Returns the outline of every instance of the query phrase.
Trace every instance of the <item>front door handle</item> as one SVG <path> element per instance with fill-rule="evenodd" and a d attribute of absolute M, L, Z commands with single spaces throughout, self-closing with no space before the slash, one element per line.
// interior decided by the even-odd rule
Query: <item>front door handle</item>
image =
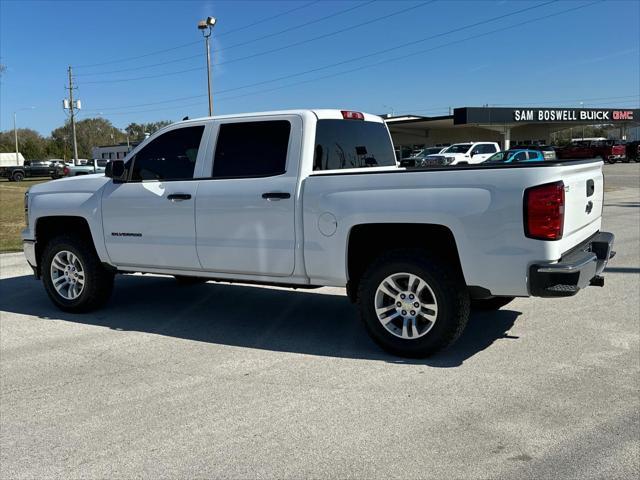
<path fill-rule="evenodd" d="M 290 193 L 282 192 L 268 192 L 262 194 L 262 199 L 273 200 L 288 199 L 292 196 L 291 195 Z"/>
<path fill-rule="evenodd" d="M 182 201 L 191 199 L 191 194 L 178 193 L 176 194 L 171 194 L 167 196 L 168 200 L 173 201 Z"/>

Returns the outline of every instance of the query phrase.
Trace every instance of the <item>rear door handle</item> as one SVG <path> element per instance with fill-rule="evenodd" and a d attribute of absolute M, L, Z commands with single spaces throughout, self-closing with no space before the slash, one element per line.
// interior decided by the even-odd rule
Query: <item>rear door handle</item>
<path fill-rule="evenodd" d="M 290 193 L 282 192 L 268 192 L 262 194 L 262 199 L 273 200 L 288 199 L 292 196 L 291 195 Z"/>
<path fill-rule="evenodd" d="M 191 199 L 191 194 L 178 193 L 176 194 L 171 194 L 167 196 L 168 200 L 173 201 L 182 201 Z"/>

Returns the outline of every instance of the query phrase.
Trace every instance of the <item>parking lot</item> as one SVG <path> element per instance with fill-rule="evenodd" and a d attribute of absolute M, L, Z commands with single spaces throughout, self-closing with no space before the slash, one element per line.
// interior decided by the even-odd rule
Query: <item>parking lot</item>
<path fill-rule="evenodd" d="M 105 309 L 86 315 L 66 314 L 54 308 L 19 253 L 0 257 L 0 478 L 205 478 L 495 478 L 636 478 L 640 473 L 640 331 L 640 163 L 605 165 L 606 183 L 604 229 L 615 233 L 617 255 L 607 270 L 605 288 L 591 287 L 575 297 L 560 299 L 517 299 L 498 312 L 474 313 L 466 331 L 455 346 L 427 360 L 409 361 L 384 354 L 367 336 L 343 290 L 331 288 L 307 291 L 210 283 L 194 286 L 178 286 L 172 278 L 136 275 L 118 276 L 113 298 Z"/>

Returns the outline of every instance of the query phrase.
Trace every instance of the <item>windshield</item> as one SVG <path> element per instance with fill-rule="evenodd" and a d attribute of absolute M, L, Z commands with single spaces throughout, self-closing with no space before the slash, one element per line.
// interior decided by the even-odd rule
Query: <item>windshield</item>
<path fill-rule="evenodd" d="M 446 149 L 443 153 L 465 153 L 471 148 L 472 144 L 454 144 Z"/>

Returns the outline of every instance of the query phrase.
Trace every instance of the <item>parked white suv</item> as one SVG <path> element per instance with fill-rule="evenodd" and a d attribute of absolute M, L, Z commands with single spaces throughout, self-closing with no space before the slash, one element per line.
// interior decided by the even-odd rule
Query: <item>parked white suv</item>
<path fill-rule="evenodd" d="M 448 165 L 465 164 L 463 163 L 474 164 L 481 163 L 500 150 L 499 145 L 495 142 L 466 142 L 464 143 L 457 143 L 450 146 L 438 154 L 427 156 L 427 162 L 431 164 L 435 164 L 443 166 Z"/>
<path fill-rule="evenodd" d="M 602 272 L 612 253 L 613 234 L 600 231 L 603 199 L 602 162 L 593 160 L 476 165 L 437 169 L 405 169 L 397 167 L 389 131 L 380 116 L 337 110 L 296 110 L 203 118 L 180 122 L 164 128 L 136 147 L 125 159 L 110 162 L 105 176 L 89 175 L 56 180 L 31 187 L 24 200 L 28 227 L 22 232 L 26 257 L 54 304 L 65 311 L 82 312 L 100 307 L 109 299 L 117 273 L 143 272 L 168 275 L 193 282 L 210 280 L 271 284 L 301 288 L 328 286 L 345 287 L 373 339 L 386 350 L 404 356 L 423 357 L 451 344 L 464 330 L 471 306 L 497 309 L 518 296 L 559 297 L 573 295 L 586 286 L 603 284 Z"/>

